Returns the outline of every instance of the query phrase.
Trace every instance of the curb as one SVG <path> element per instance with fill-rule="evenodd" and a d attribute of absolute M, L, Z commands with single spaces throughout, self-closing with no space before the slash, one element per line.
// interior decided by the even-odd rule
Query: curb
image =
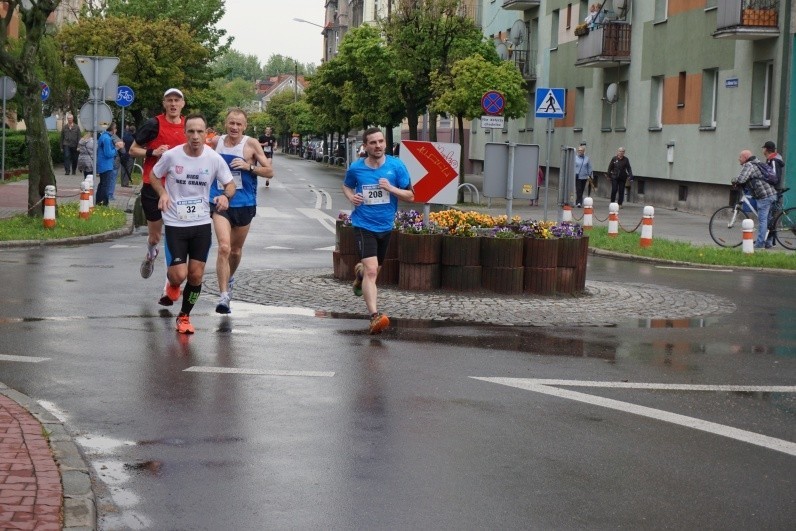
<path fill-rule="evenodd" d="M 652 257 L 646 257 L 589 247 L 589 254 L 622 260 L 646 263 L 660 264 L 664 264 L 710 270 L 725 270 L 730 269 L 743 271 L 780 274 L 787 275 L 796 275 L 796 270 L 773 268 L 769 268 L 729 265 L 703 264 Z"/>
<path fill-rule="evenodd" d="M 30 397 L 12 389 L 0 382 L 0 393 L 18 404 L 25 409 L 40 423 L 48 435 L 46 436 L 61 477 L 63 493 L 63 529 L 72 531 L 85 530 L 96 531 L 96 501 L 92 486 L 89 467 L 72 438 L 59 420 Z"/>

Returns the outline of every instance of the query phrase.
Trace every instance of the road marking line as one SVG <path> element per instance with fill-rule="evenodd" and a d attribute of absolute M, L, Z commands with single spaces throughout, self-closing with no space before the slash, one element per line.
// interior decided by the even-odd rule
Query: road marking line
<path fill-rule="evenodd" d="M 293 217 L 288 214 L 283 213 L 274 207 L 267 207 L 257 206 L 257 217 L 274 218 L 288 218 Z"/>
<path fill-rule="evenodd" d="M 533 379 L 470 377 L 475 379 L 522 389 L 608 408 L 703 431 L 760 446 L 791 455 L 796 456 L 796 443 L 747 431 L 715 423 L 647 407 L 620 401 L 535 383 Z"/>
<path fill-rule="evenodd" d="M 15 362 L 38 363 L 51 360 L 50 358 L 25 356 L 7 355 L 0 354 L 0 361 Z"/>
<path fill-rule="evenodd" d="M 662 390 L 708 391 L 731 392 L 769 392 L 796 393 L 796 386 L 762 386 L 740 385 L 703 385 L 681 384 L 650 383 L 632 382 L 588 381 L 577 380 L 545 379 L 505 378 L 501 380 L 519 380 L 541 385 L 560 386 L 615 388 L 645 389 Z"/>
<path fill-rule="evenodd" d="M 327 246 L 329 247 L 316 248 L 313 250 L 320 251 L 326 251 L 326 252 L 330 251 L 334 251 L 336 247 L 334 246 Z"/>
<path fill-rule="evenodd" d="M 317 209 L 303 208 L 297 208 L 298 211 L 310 219 L 315 219 L 319 221 L 321 225 L 331 232 L 336 233 L 336 219 L 333 217 Z"/>
<path fill-rule="evenodd" d="M 212 373 L 227 374 L 242 374 L 251 375 L 274 376 L 281 376 L 318 377 L 333 377 L 336 372 L 326 371 L 302 371 L 280 370 L 266 370 L 238 368 L 215 367 L 203 366 L 193 366 L 183 370 L 186 372 Z"/>
<path fill-rule="evenodd" d="M 291 250 L 294 248 L 289 247 L 277 246 L 269 246 L 264 249 L 269 250 Z"/>

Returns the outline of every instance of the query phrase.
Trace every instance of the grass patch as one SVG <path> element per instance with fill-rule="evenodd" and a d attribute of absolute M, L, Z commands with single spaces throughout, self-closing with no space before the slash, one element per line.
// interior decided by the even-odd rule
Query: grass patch
<path fill-rule="evenodd" d="M 757 251 L 753 254 L 744 254 L 740 247 L 730 249 L 717 246 L 697 246 L 687 242 L 675 241 L 658 238 L 654 239 L 651 247 L 641 248 L 639 244 L 640 237 L 639 233 L 629 233 L 621 231 L 616 237 L 607 237 L 607 227 L 596 227 L 589 231 L 589 243 L 590 247 L 636 256 L 672 260 L 697 264 L 724 266 L 737 266 L 796 270 L 796 251 Z"/>
<path fill-rule="evenodd" d="M 44 229 L 42 217 L 32 217 L 22 214 L 6 219 L 0 219 L 0 241 L 33 240 L 52 240 L 82 236 L 100 234 L 119 229 L 125 226 L 127 219 L 125 212 L 116 208 L 101 206 L 97 206 L 89 219 L 85 220 L 79 217 L 79 202 L 58 204 L 56 219 L 56 227 L 49 229 Z"/>

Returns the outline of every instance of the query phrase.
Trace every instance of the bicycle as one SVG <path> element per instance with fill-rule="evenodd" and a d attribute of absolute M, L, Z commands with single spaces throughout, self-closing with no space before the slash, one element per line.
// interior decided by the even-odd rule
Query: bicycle
<path fill-rule="evenodd" d="M 757 211 L 746 194 L 741 193 L 735 205 L 722 207 L 715 211 L 709 222 L 709 232 L 714 242 L 723 247 L 733 248 L 742 245 L 743 235 L 741 228 L 741 222 L 745 219 L 752 219 L 754 223 L 758 225 L 758 216 Z M 775 240 L 784 248 L 791 250 L 796 249 L 796 208 L 788 208 L 779 213 L 774 222 Z M 788 188 L 779 193 L 784 195 Z"/>

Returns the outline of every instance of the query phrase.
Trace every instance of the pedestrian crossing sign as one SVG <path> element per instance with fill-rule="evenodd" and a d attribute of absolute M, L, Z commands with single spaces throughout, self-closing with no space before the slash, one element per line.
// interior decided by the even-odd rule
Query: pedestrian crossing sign
<path fill-rule="evenodd" d="M 565 113 L 565 88 L 537 88 L 535 102 L 535 118 L 563 118 Z"/>

